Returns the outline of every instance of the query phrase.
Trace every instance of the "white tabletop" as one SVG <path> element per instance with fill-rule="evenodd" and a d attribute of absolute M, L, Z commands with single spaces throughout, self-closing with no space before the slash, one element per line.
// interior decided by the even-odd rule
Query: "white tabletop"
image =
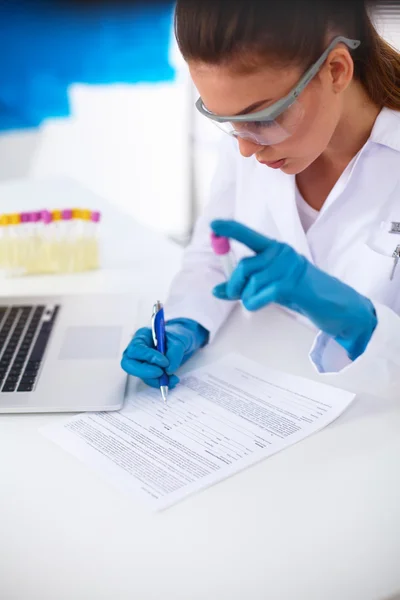
<path fill-rule="evenodd" d="M 0 600 L 292 600 L 384 600 L 400 590 L 400 401 L 359 397 L 342 417 L 325 430 L 243 472 L 161 513 L 151 514 L 39 433 L 37 428 L 64 419 L 66 415 L 1 415 L 0 419 Z M 211 346 L 196 356 L 184 369 L 199 366 L 233 350 L 275 368 L 318 379 L 306 356 L 314 333 L 275 308 L 255 314 L 250 320 L 237 310 Z M 117 263 L 102 272 L 81 276 L 2 281 L 3 294 L 77 291 L 90 292 L 135 290 L 151 304 L 155 292 L 163 297 L 169 279 L 179 266 L 181 250 L 158 238 L 157 255 L 164 257 L 161 265 L 144 240 L 156 241 L 150 233 L 131 223 L 140 250 L 140 258 L 122 266 Z"/>

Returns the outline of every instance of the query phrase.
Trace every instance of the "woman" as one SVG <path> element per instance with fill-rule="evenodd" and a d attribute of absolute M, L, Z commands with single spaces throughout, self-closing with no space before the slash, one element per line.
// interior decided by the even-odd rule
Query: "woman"
<path fill-rule="evenodd" d="M 354 372 L 364 389 L 381 393 L 400 382 L 400 266 L 396 269 L 400 247 L 400 112 L 400 55 L 379 36 L 371 21 L 366 2 L 342 0 L 270 0 L 178 0 L 176 11 L 176 37 L 200 96 L 197 106 L 201 113 L 229 134 L 222 147 L 210 203 L 197 224 L 191 244 L 186 251 L 183 268 L 174 281 L 166 307 L 168 352 L 164 357 L 153 348 L 150 329 L 139 329 L 125 353 L 121 364 L 126 371 L 157 387 L 164 369 L 170 376 L 170 388 L 179 382 L 174 373 L 196 350 L 208 343 L 225 320 L 234 302 L 240 299 L 249 311 L 260 310 L 273 301 L 307 318 L 320 330 L 310 356 L 321 373 Z M 221 284 L 224 278 L 218 262 L 210 248 L 210 225 L 216 234 L 231 238 L 238 265 L 229 281 Z"/>

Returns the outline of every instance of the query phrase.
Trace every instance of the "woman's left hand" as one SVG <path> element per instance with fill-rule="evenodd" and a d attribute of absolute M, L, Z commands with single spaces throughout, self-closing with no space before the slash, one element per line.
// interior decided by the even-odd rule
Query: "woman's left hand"
<path fill-rule="evenodd" d="M 242 300 L 244 307 L 250 311 L 255 311 L 271 303 L 277 303 L 308 317 L 318 328 L 332 337 L 345 348 L 352 361 L 363 353 L 368 344 L 377 324 L 376 313 L 371 301 L 344 283 L 314 266 L 303 256 L 299 254 L 289 245 L 270 239 L 235 221 L 216 220 L 210 225 L 217 235 L 233 239 L 245 245 L 255 252 L 255 256 L 242 259 L 238 264 L 229 281 L 214 287 L 213 294 L 218 298 L 226 300 Z"/>

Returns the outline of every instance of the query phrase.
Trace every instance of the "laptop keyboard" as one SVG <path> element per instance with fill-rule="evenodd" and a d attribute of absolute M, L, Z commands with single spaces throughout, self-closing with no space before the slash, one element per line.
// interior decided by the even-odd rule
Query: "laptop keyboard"
<path fill-rule="evenodd" d="M 59 312 L 59 306 L 34 305 L 36 306 L 20 305 L 16 306 L 0 306 L 0 392 L 31 392 L 35 386 L 48 342 Z"/>

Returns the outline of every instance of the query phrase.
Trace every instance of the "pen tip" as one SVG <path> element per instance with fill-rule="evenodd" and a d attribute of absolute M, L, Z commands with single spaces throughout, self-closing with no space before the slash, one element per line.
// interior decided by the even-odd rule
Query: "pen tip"
<path fill-rule="evenodd" d="M 168 387 L 166 386 L 161 386 L 160 389 L 162 398 L 165 404 L 167 401 L 168 391 Z"/>

